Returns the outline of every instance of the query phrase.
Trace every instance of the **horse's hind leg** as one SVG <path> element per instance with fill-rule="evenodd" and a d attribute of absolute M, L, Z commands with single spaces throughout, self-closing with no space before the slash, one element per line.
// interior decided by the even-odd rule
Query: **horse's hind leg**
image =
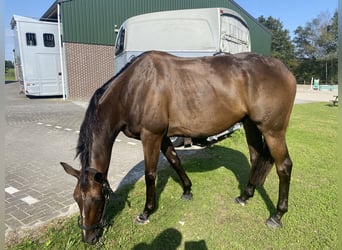
<path fill-rule="evenodd" d="M 191 188 L 192 184 L 189 178 L 182 167 L 181 164 L 180 160 L 169 138 L 168 137 L 164 137 L 162 142 L 161 149 L 162 152 L 178 175 L 181 180 L 183 187 L 183 193 L 182 198 L 185 199 L 192 199 L 192 197 Z"/>
<path fill-rule="evenodd" d="M 249 178 L 247 186 L 244 192 L 240 196 L 236 198 L 236 202 L 244 206 L 249 198 L 253 197 L 256 186 L 263 186 L 265 179 L 273 165 L 273 160 L 271 156 L 267 145 L 263 139 L 262 135 L 260 131 L 254 123 L 247 117 L 244 122 L 244 127 L 246 135 L 247 142 L 250 154 L 251 169 Z"/>
<path fill-rule="evenodd" d="M 285 130 L 273 131 L 264 133 L 264 140 L 261 132 L 251 120 L 247 118 L 244 122 L 245 131 L 250 154 L 251 166 L 251 170 L 246 190 L 235 200 L 239 203 L 245 205 L 247 199 L 253 196 L 256 187 L 263 185 L 266 178 L 274 162 L 276 164 L 277 172 L 279 179 L 279 192 L 276 213 L 269 218 L 266 223 L 271 227 L 282 227 L 281 219 L 288 209 L 288 199 L 290 182 L 292 166 L 292 162 L 289 155 L 285 139 Z"/>
<path fill-rule="evenodd" d="M 282 227 L 281 219 L 284 214 L 288 211 L 288 200 L 290 183 L 292 167 L 292 162 L 289 155 L 285 139 L 285 131 L 281 131 L 277 133 L 274 132 L 269 134 L 264 135 L 268 145 L 272 156 L 275 162 L 278 176 L 279 176 L 279 188 L 278 201 L 277 206 L 276 213 L 269 218 L 266 222 L 268 226 L 273 227 Z"/>

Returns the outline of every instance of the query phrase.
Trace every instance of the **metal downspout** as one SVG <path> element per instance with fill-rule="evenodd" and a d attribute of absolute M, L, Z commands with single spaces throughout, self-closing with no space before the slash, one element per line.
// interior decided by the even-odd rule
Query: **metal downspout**
<path fill-rule="evenodd" d="M 63 55 L 62 40 L 61 27 L 60 10 L 60 3 L 57 3 L 57 7 L 58 29 L 59 40 L 60 58 L 61 71 L 62 77 L 62 86 L 63 100 L 67 99 L 66 98 L 65 83 L 64 72 Z"/>

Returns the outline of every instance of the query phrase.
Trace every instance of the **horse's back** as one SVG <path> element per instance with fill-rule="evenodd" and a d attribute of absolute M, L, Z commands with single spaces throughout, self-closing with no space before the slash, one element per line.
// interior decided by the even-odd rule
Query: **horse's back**
<path fill-rule="evenodd" d="M 123 72 L 126 76 L 123 82 L 124 90 L 122 96 L 126 96 L 127 102 L 134 118 L 130 117 L 130 121 L 136 120 L 136 130 L 141 126 L 149 126 L 150 130 L 167 131 L 168 135 L 185 135 L 195 137 L 210 135 L 220 132 L 247 116 L 256 122 L 266 122 L 281 114 L 287 113 L 283 119 L 285 123 L 291 111 L 296 89 L 295 79 L 286 66 L 278 60 L 272 58 L 250 53 L 246 53 L 198 58 L 179 58 L 163 52 L 152 51 L 145 53 L 132 64 L 127 70 Z"/>
<path fill-rule="evenodd" d="M 170 124 L 169 131 L 190 127 L 192 131 L 201 135 L 219 132 L 248 116 L 257 123 L 267 124 L 277 120 L 280 126 L 287 127 L 289 116 L 291 112 L 296 90 L 296 81 L 293 75 L 282 62 L 274 58 L 251 53 L 232 54 L 219 56 L 187 59 L 170 56 L 164 61 L 165 71 L 174 76 L 173 81 L 167 79 L 165 83 L 169 92 L 169 108 L 168 112 Z M 163 53 L 158 55 L 164 57 Z"/>

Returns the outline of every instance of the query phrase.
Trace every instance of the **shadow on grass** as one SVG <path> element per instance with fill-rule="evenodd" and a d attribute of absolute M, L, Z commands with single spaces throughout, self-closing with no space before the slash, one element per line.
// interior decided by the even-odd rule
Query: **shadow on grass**
<path fill-rule="evenodd" d="M 188 164 L 182 164 L 186 172 L 197 172 L 207 173 L 209 179 L 210 177 L 210 172 L 222 167 L 224 167 L 235 175 L 235 177 L 238 182 L 238 187 L 241 193 L 235 195 L 238 196 L 243 193 L 247 185 L 250 169 L 250 165 L 249 161 L 244 154 L 236 150 L 218 145 L 215 145 L 209 148 L 194 150 L 190 154 L 192 155 L 192 159 L 196 159 L 197 164 L 192 164 L 191 159 Z M 161 194 L 165 188 L 169 178 L 173 178 L 175 182 L 179 183 L 181 185 L 180 179 L 179 178 L 174 171 L 163 171 L 162 174 L 158 174 L 157 185 L 157 206 L 155 212 L 158 208 L 158 202 Z M 276 209 L 266 190 L 262 187 L 258 187 L 256 190 L 260 194 L 266 205 L 270 215 L 273 215 Z M 204 152 L 206 156 L 202 156 Z M 190 159 L 188 156 L 186 158 Z"/>
<path fill-rule="evenodd" d="M 179 156 L 182 162 L 189 162 L 182 165 L 186 172 L 206 172 L 210 177 L 210 172 L 222 167 L 225 167 L 226 169 L 234 174 L 238 182 L 240 193 L 242 193 L 247 185 L 250 169 L 250 165 L 248 160 L 245 155 L 238 151 L 226 147 L 215 145 L 210 148 L 190 150 L 177 150 Z M 130 198 L 129 194 L 133 190 L 136 183 L 144 174 L 144 162 L 142 161 L 131 169 L 131 170 L 124 178 L 110 201 L 107 211 L 108 221 L 110 225 L 115 225 L 115 216 L 119 215 L 126 205 L 130 207 Z M 174 179 L 180 185 L 180 180 L 176 173 L 169 166 L 169 171 L 168 168 L 163 167 L 163 171 L 158 171 L 158 175 L 156 187 L 156 208 L 154 212 L 158 211 L 158 205 L 161 193 L 163 192 L 170 178 Z M 260 187 L 255 190 L 260 194 L 266 205 L 270 215 L 273 215 L 276 209 L 266 190 L 262 187 Z M 157 244 L 165 237 L 169 237 L 172 233 L 175 238 L 178 234 L 175 229 L 168 229 L 161 233 L 155 240 L 153 244 Z M 188 249 L 207 249 L 204 247 L 200 248 L 197 244 L 201 244 L 205 246 L 205 242 L 199 243 L 197 242 L 193 243 L 189 242 L 188 245 L 195 245 L 198 247 L 196 248 L 189 247 Z M 152 249 L 143 244 L 134 249 Z M 159 165 L 167 165 L 165 158 L 164 160 L 160 160 Z M 195 158 L 195 164 L 191 161 Z M 144 209 L 141 206 L 141 211 Z"/>
<path fill-rule="evenodd" d="M 181 244 L 182 238 L 182 234 L 176 229 L 172 228 L 168 228 L 159 234 L 154 240 L 151 244 L 141 243 L 135 246 L 132 250 L 143 250 L 160 249 L 164 249 L 173 250 L 178 249 Z M 201 241 L 191 241 L 185 242 L 184 250 L 207 250 L 208 248 L 204 240 L 199 240 Z"/>
<path fill-rule="evenodd" d="M 332 102 L 328 103 L 324 106 L 335 108 L 333 107 L 338 108 L 339 107 L 338 103 L 335 103 L 335 104 Z"/>
<path fill-rule="evenodd" d="M 167 249 L 174 250 L 172 249 L 176 249 L 180 246 L 182 239 L 182 234 L 177 230 L 173 228 L 169 228 L 160 233 L 154 240 L 151 244 L 141 243 L 135 246 L 132 250 L 141 250 L 158 249 L 162 249 L 160 248 L 167 245 Z"/>

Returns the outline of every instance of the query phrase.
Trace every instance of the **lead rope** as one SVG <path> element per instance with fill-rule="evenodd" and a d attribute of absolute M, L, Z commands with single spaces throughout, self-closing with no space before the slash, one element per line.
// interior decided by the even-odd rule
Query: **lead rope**
<path fill-rule="evenodd" d="M 103 234 L 100 239 L 99 239 L 97 248 L 98 250 L 102 249 L 106 249 L 105 242 L 106 239 L 105 236 L 104 236 L 108 229 L 108 226 L 105 226 L 103 230 Z"/>
<path fill-rule="evenodd" d="M 105 203 L 104 208 L 101 219 L 100 221 L 103 229 L 102 235 L 99 240 L 97 246 L 98 244 L 97 249 L 106 249 L 105 244 L 105 235 L 108 230 L 109 223 L 108 222 L 104 220 L 108 202 L 109 202 L 111 194 L 112 195 L 114 195 L 114 191 L 111 188 L 107 180 L 106 182 L 102 185 L 105 189 L 106 194 L 105 195 Z"/>

